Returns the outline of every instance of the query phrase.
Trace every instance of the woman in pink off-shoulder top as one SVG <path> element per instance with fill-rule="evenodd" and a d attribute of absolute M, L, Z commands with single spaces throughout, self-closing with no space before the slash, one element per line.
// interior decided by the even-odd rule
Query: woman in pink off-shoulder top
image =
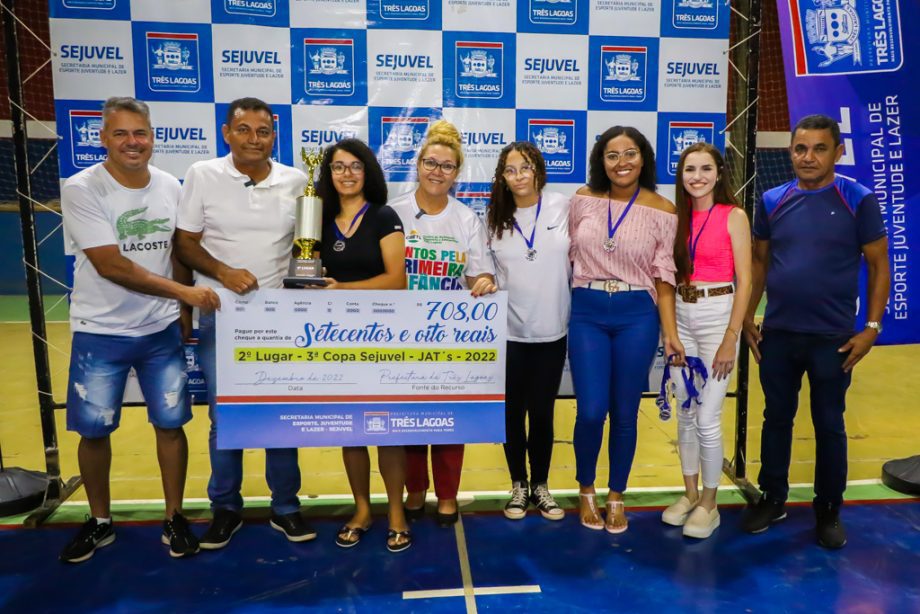
<path fill-rule="evenodd" d="M 648 381 L 648 374 L 662 330 L 667 355 L 677 354 L 675 365 L 683 362 L 683 348 L 678 337 L 675 316 L 675 268 L 673 250 L 677 221 L 673 204 L 656 193 L 655 154 L 647 139 L 636 128 L 616 126 L 602 134 L 590 152 L 589 182 L 571 198 L 569 224 L 574 277 L 569 332 L 569 357 L 577 403 L 574 443 L 578 481 L 580 486 L 579 513 L 582 526 L 619 534 L 627 529 L 623 498 L 636 447 L 638 406 Z M 609 473 L 606 522 L 601 516 L 596 503 L 595 486 L 596 466 L 603 436 L 604 421 L 609 413 L 611 422 L 609 438 Z"/>

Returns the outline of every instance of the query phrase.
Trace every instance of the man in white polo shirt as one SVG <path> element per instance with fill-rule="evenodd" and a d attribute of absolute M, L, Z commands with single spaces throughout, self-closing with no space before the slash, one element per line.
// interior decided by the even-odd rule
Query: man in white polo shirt
<path fill-rule="evenodd" d="M 198 542 L 181 513 L 188 452 L 183 425 L 192 418 L 178 302 L 211 310 L 219 307 L 219 299 L 211 288 L 190 286 L 172 280 L 176 264 L 176 279 L 191 280 L 190 272 L 172 261 L 172 243 L 180 186 L 174 177 L 149 165 L 154 145 L 148 105 L 132 98 L 110 98 L 104 103 L 100 139 L 108 158 L 74 175 L 63 184 L 61 199 L 64 224 L 75 256 L 74 286 L 71 297 L 70 318 L 73 335 L 67 399 L 67 429 L 81 434 L 77 457 L 92 516 L 59 556 L 62 561 L 76 563 L 90 559 L 97 548 L 111 544 L 116 539 L 110 512 L 109 474 L 111 465 L 110 435 L 118 426 L 128 370 L 135 368 L 147 406 L 148 418 L 154 427 L 167 511 L 161 541 L 169 546 L 173 558 L 197 553 Z"/>
<path fill-rule="evenodd" d="M 264 102 L 255 98 L 241 98 L 230 103 L 222 134 L 230 149 L 226 157 L 195 163 L 186 174 L 179 206 L 176 241 L 179 258 L 197 273 L 198 283 L 214 288 L 225 288 L 243 295 L 258 288 L 282 288 L 292 247 L 296 198 L 303 193 L 308 178 L 301 171 L 270 160 L 275 136 L 272 109 Z M 202 312 L 199 322 L 200 331 L 199 356 L 208 384 L 211 425 L 209 440 L 211 471 L 208 492 L 213 513 L 212 523 L 201 539 L 201 549 L 222 549 L 242 525 L 242 450 L 218 449 L 216 443 L 218 425 L 214 411 L 216 371 L 214 313 Z M 317 536 L 301 515 L 298 495 L 301 479 L 296 449 L 266 449 L 266 478 L 272 493 L 272 527 L 294 542 L 309 541 Z"/>

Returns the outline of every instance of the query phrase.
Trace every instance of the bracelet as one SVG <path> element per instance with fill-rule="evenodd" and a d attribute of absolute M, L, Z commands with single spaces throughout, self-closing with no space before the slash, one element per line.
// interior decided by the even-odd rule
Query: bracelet
<path fill-rule="evenodd" d="M 727 332 L 730 332 L 735 335 L 736 338 L 740 338 L 740 333 L 730 327 L 727 327 Z"/>

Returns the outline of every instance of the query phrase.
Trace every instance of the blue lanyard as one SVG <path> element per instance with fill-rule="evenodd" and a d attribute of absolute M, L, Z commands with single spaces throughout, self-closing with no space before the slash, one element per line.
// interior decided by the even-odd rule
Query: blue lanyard
<path fill-rule="evenodd" d="M 691 235 L 688 239 L 689 243 L 689 253 L 691 265 L 691 272 L 693 269 L 695 260 L 695 256 L 700 238 L 713 211 L 717 205 L 713 204 L 708 211 L 707 215 L 697 234 L 695 240 L 693 237 L 691 228 Z M 692 220 L 691 225 L 692 227 Z"/>
<path fill-rule="evenodd" d="M 513 221 L 514 228 L 520 233 L 528 249 L 527 252 L 527 260 L 534 260 L 537 251 L 534 249 L 535 233 L 542 205 L 542 194 L 538 200 L 534 225 L 529 239 L 526 237 L 515 219 Z"/>
<path fill-rule="evenodd" d="M 708 378 L 708 372 L 704 363 L 699 357 L 686 356 L 687 367 L 681 369 L 681 376 L 689 397 L 681 405 L 682 411 L 692 415 L 692 403 L 701 404 L 701 394 L 706 385 Z M 668 357 L 665 367 L 660 391 L 656 403 L 659 409 L 660 420 L 667 421 L 671 415 L 671 408 L 668 400 L 673 393 L 673 383 L 670 387 L 671 370 L 667 365 L 677 355 L 675 354 Z M 698 390 L 695 385 L 698 378 L 701 384 Z"/>
<path fill-rule="evenodd" d="M 616 247 L 616 243 L 614 239 L 615 234 L 638 197 L 641 187 L 637 187 L 637 189 L 620 215 L 615 225 L 612 220 L 611 199 L 608 197 L 608 237 L 604 244 L 605 251 L 613 251 Z"/>
<path fill-rule="evenodd" d="M 349 227 L 346 232 L 350 233 L 352 229 L 355 225 L 358 219 L 367 211 L 369 207 L 369 203 L 366 203 L 353 218 Z M 339 229 L 337 224 L 333 219 L 333 227 L 336 237 L 339 242 L 345 242 L 346 237 Z"/>

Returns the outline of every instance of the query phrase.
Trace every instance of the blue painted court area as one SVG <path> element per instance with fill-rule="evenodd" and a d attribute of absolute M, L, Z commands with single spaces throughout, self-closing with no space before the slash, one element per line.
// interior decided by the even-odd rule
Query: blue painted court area
<path fill-rule="evenodd" d="M 699 542 L 683 539 L 679 530 L 660 523 L 658 510 L 629 512 L 630 530 L 619 537 L 583 529 L 572 514 L 555 524 L 533 515 L 514 523 L 496 515 L 464 514 L 461 528 L 440 530 L 430 518 L 415 524 L 416 543 L 402 554 L 386 553 L 383 518 L 353 550 L 341 550 L 332 543 L 340 520 L 318 520 L 319 539 L 307 544 L 290 544 L 263 522 L 249 522 L 224 551 L 206 552 L 186 560 L 172 560 L 159 542 L 158 525 L 118 526 L 116 542 L 82 565 L 63 565 L 55 557 L 74 529 L 69 527 L 0 530 L 0 612 L 137 612 L 170 611 L 200 612 L 321 611 L 368 612 L 462 612 L 482 610 L 662 612 L 677 609 L 708 612 L 920 612 L 920 502 L 846 506 L 844 514 L 851 542 L 842 551 L 826 551 L 813 544 L 813 514 L 808 506 L 789 507 L 789 520 L 756 537 L 738 532 L 739 508 L 722 509 L 722 526 L 711 539 Z"/>

